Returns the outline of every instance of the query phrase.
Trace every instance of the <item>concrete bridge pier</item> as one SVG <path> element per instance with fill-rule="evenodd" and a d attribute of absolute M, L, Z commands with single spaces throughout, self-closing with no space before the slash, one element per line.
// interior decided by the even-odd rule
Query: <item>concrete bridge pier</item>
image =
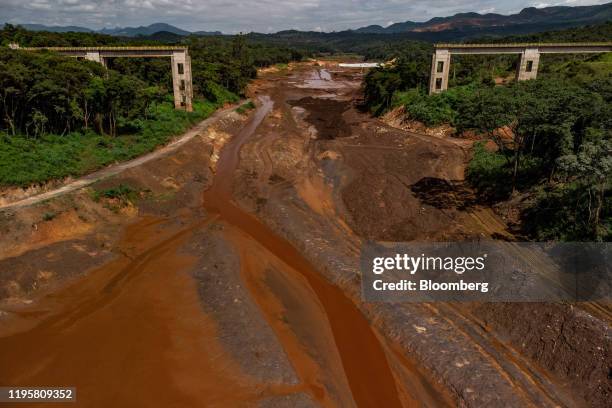
<path fill-rule="evenodd" d="M 101 64 L 105 67 L 108 67 L 107 60 L 107 58 L 102 57 L 99 51 L 89 51 L 85 53 L 84 59 L 87 60 L 93 61 Z"/>
<path fill-rule="evenodd" d="M 538 48 L 525 48 L 521 54 L 519 62 L 517 66 L 516 79 L 518 81 L 536 79 L 539 63 L 540 57 L 540 53 Z"/>
<path fill-rule="evenodd" d="M 192 101 L 193 97 L 192 83 L 191 60 L 189 54 L 185 51 L 174 51 L 171 56 L 172 79 L 175 109 L 184 109 L 189 112 L 193 111 Z"/>
<path fill-rule="evenodd" d="M 436 49 L 434 54 L 432 56 L 432 61 L 430 81 L 429 94 L 442 92 L 448 88 L 449 68 L 450 68 L 451 54 L 447 49 Z"/>

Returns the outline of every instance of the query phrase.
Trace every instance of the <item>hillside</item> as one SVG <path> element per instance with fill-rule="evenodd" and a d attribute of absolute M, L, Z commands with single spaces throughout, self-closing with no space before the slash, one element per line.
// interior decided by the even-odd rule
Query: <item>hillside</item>
<path fill-rule="evenodd" d="M 461 13 L 448 17 L 436 17 L 424 22 L 417 22 L 409 21 L 393 24 L 387 27 L 372 25 L 360 28 L 353 31 L 360 33 L 378 34 L 421 33 L 420 39 L 440 39 L 486 35 L 505 35 L 538 32 L 604 22 L 612 20 L 612 2 L 601 5 L 570 7 L 566 6 L 559 6 L 539 8 L 531 7 L 523 9 L 518 14 L 504 15 L 492 13 L 484 14 L 474 13 Z"/>

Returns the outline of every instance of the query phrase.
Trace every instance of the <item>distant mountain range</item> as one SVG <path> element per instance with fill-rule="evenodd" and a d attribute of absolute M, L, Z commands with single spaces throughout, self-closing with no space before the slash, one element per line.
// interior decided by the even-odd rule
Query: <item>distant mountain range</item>
<path fill-rule="evenodd" d="M 150 36 L 159 33 L 169 33 L 180 36 L 191 35 L 189 34 L 200 35 L 221 35 L 221 31 L 204 31 L 190 32 L 165 23 L 155 23 L 148 26 L 130 27 L 126 27 L 104 28 L 100 30 L 92 30 L 88 28 L 76 26 L 49 26 L 38 24 L 19 24 L 23 27 L 29 30 L 34 31 L 67 32 L 92 32 L 116 36 L 130 37 L 145 36 Z"/>
<path fill-rule="evenodd" d="M 435 33 L 445 31 L 459 31 L 472 30 L 485 31 L 489 29 L 502 29 L 507 30 L 514 27 L 518 32 L 523 31 L 520 26 L 529 26 L 544 25 L 548 29 L 557 26 L 567 27 L 588 24 L 599 23 L 612 20 L 612 2 L 603 5 L 568 7 L 570 6 L 557 6 L 541 8 L 530 7 L 522 9 L 518 14 L 505 15 L 490 13 L 486 14 L 472 13 L 461 13 L 448 17 L 437 17 L 425 22 L 417 22 L 409 21 L 393 24 L 387 27 L 383 27 L 379 25 L 372 25 L 353 30 L 360 33 L 393 34 L 410 32 L 415 33 Z"/>
<path fill-rule="evenodd" d="M 353 30 L 345 31 L 349 33 L 372 34 L 400 34 L 411 38 L 429 41 L 436 41 L 457 40 L 490 35 L 499 36 L 537 32 L 566 28 L 612 21 L 612 2 L 601 5 L 571 7 L 567 6 L 556 6 L 540 8 L 531 7 L 525 8 L 516 14 L 506 15 L 491 13 L 484 14 L 474 13 L 461 13 L 448 17 L 437 17 L 425 22 L 406 21 L 385 27 L 378 25 L 371 25 Z M 69 32 L 94 32 L 117 36 L 131 37 L 142 36 L 152 36 L 167 39 L 188 35 L 221 35 L 221 31 L 202 31 L 190 32 L 165 23 L 156 23 L 148 26 L 106 28 L 97 31 L 82 27 L 74 26 L 48 26 L 37 24 L 21 24 L 24 28 L 35 31 Z M 294 30 L 276 33 L 281 35 Z"/>
<path fill-rule="evenodd" d="M 74 26 L 50 26 L 39 24 L 18 24 L 28 30 L 33 31 L 37 31 L 60 32 L 95 32 L 92 30 L 84 27 Z"/>

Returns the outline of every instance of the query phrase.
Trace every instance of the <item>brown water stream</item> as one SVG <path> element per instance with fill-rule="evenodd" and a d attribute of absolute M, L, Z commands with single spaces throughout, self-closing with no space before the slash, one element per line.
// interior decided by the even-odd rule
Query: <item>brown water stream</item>
<path fill-rule="evenodd" d="M 215 322 L 203 313 L 195 282 L 187 273 L 195 261 L 191 256 L 181 255 L 179 249 L 194 229 L 203 228 L 203 222 L 199 221 L 187 227 L 165 225 L 163 220 L 146 218 L 128 227 L 119 246 L 129 256 L 122 256 L 61 289 L 48 294 L 32 307 L 25 310 L 16 310 L 14 319 L 0 328 L 0 384 L 7 386 L 71 386 L 77 389 L 77 407 L 136 407 L 234 406 L 259 399 L 257 385 L 242 376 L 240 370 L 217 341 Z M 291 392 L 280 387 L 276 390 L 270 390 L 270 394 Z M 67 404 L 44 404 L 50 406 Z"/>
<path fill-rule="evenodd" d="M 221 152 L 213 185 L 204 195 L 204 205 L 208 211 L 245 233 L 292 269 L 297 271 L 305 277 L 323 306 L 330 324 L 338 351 L 355 401 L 359 407 L 401 407 L 393 375 L 389 367 L 385 353 L 369 323 L 351 300 L 338 288 L 319 275 L 311 263 L 291 244 L 277 235 L 269 228 L 254 217 L 242 210 L 232 202 L 232 179 L 239 162 L 239 156 L 241 148 L 272 108 L 273 103 L 268 97 L 261 97 L 262 105 L 242 131 L 229 142 Z"/>

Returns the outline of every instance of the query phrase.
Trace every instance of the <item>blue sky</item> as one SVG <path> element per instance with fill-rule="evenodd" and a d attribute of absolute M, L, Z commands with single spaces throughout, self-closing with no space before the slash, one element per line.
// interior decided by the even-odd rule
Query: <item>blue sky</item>
<path fill-rule="evenodd" d="M 529 6 L 541 7 L 556 5 L 576 6 L 607 3 L 611 0 L 546 0 L 534 2 L 527 0 L 290 0 L 275 0 L 0 0 L 0 22 L 23 23 L 37 23 L 51 25 L 75 25 L 98 29 L 104 27 L 147 25 L 156 22 L 166 22 L 191 31 L 204 30 L 208 31 L 219 30 L 225 33 L 248 32 L 273 32 L 288 29 L 327 31 L 340 30 L 374 24 L 387 25 L 408 20 L 424 21 L 437 16 L 446 16 L 461 12 L 475 11 L 482 13 L 490 12 L 504 14 L 511 14 Z"/>

